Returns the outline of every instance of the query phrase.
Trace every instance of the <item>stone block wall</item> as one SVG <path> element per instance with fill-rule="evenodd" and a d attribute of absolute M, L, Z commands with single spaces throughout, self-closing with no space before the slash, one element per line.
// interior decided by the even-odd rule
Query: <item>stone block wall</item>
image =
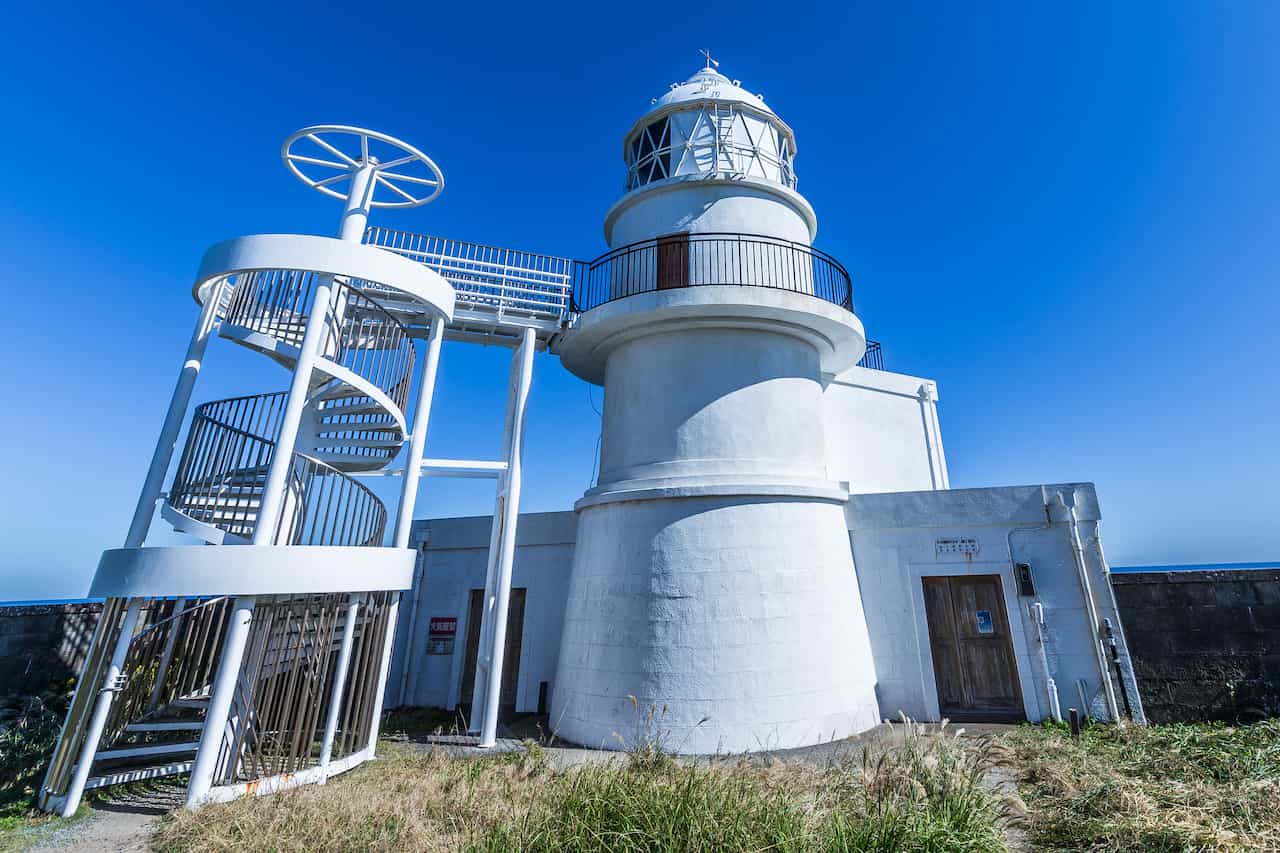
<path fill-rule="evenodd" d="M 1217 570 L 1205 571 L 1113 573 L 1112 581 L 1148 719 L 1153 723 L 1253 719 L 1280 714 L 1280 570 Z"/>
<path fill-rule="evenodd" d="M 102 602 L 36 605 L 0 606 L 0 701 L 31 694 L 39 694 L 52 687 L 66 683 L 78 675 L 102 609 Z"/>

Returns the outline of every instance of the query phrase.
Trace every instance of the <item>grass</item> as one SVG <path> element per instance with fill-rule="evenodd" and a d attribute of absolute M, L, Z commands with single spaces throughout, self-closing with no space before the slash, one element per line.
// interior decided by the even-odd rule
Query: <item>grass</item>
<path fill-rule="evenodd" d="M 1101 726 L 1087 728 L 1078 742 L 1062 726 L 1024 727 L 1002 738 L 1020 775 L 1020 789 L 1031 815 L 1025 829 L 1038 849 L 1106 851 L 1280 851 L 1280 723 L 1279 719 L 1245 726 L 1214 724 L 1116 728 Z"/>
<path fill-rule="evenodd" d="M 296 789 L 279 795 L 206 807 L 195 813 L 175 812 L 164 821 L 154 842 L 161 851 L 213 851 L 263 848 L 267 838 L 275 850 L 372 849 L 509 851 L 522 850 L 610 851 L 738 850 L 1001 851 L 1005 805 L 981 781 L 994 756 L 991 746 L 925 734 L 919 726 L 907 726 L 904 744 L 888 751 L 853 755 L 826 766 L 774 761 L 682 762 L 650 750 L 635 753 L 630 761 L 559 771 L 549 766 L 540 747 L 489 759 L 457 758 L 384 742 L 381 760 L 357 769 L 327 785 Z"/>

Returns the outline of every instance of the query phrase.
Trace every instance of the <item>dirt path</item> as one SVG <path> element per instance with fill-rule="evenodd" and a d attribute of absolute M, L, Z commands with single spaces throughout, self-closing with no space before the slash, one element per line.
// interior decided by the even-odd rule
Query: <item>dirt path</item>
<path fill-rule="evenodd" d="M 166 813 L 182 804 L 184 791 L 181 787 L 173 786 L 151 791 L 132 793 L 110 802 L 96 802 L 90 806 L 88 815 L 65 826 L 54 828 L 35 837 L 33 845 L 27 848 L 28 853 L 43 853 L 47 851 L 92 851 L 104 853 L 138 853 L 150 850 L 150 840 L 159 819 Z"/>

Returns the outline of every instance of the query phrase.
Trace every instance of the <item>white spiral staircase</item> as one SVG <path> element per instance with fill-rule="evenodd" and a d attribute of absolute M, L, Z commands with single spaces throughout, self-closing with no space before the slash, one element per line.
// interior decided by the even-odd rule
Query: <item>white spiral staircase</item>
<path fill-rule="evenodd" d="M 379 499 L 353 476 L 379 471 L 393 462 L 407 435 L 405 410 L 415 362 L 414 345 L 407 328 L 351 280 L 332 283 L 329 312 L 296 443 L 282 512 L 269 541 L 276 545 L 381 546 L 388 512 Z M 213 544 L 247 544 L 253 540 L 288 392 L 283 391 L 214 401 L 197 407 L 162 515 L 176 528 Z M 314 273 L 272 270 L 237 275 L 220 318 L 219 335 L 268 356 L 290 370 L 295 366 L 317 277 Z"/>

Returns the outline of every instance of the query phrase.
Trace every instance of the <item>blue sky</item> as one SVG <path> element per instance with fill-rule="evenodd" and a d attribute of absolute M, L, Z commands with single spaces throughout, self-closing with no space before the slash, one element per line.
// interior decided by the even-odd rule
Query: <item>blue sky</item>
<path fill-rule="evenodd" d="M 1268 3 L 885 4 L 772 2 L 654 7 L 454 4 L 161 7 L 43 3 L 7 11 L 0 75 L 4 121 L 0 232 L 7 322 L 0 349 L 10 407 L 0 430 L 5 487 L 0 493 L 0 600 L 83 595 L 101 550 L 121 543 L 196 309 L 189 296 L 190 277 L 207 245 L 237 234 L 276 231 L 332 234 L 340 209 L 289 177 L 276 152 L 289 132 L 312 123 L 364 124 L 414 141 L 443 166 L 449 187 L 430 207 L 378 214 L 377 224 L 590 259 L 603 249 L 602 215 L 622 190 L 621 136 L 655 96 L 696 69 L 705 46 L 796 129 L 800 188 L 819 213 L 818 245 L 851 269 L 860 314 L 894 370 L 936 378 L 953 487 L 1092 479 L 1100 492 L 1109 557 L 1119 565 L 1280 559 L 1280 449 L 1277 445 L 1280 300 L 1274 284 L 1280 261 L 1280 6 Z M 531 406 L 525 508 L 566 509 L 592 476 L 600 395 L 540 355 Z M 428 454 L 489 456 L 498 451 L 507 352 L 451 343 L 444 355 Z M 283 371 L 225 342 L 215 343 L 196 400 L 286 387 Z M 422 516 L 488 513 L 493 496 L 485 483 L 428 482 L 419 503 Z"/>

